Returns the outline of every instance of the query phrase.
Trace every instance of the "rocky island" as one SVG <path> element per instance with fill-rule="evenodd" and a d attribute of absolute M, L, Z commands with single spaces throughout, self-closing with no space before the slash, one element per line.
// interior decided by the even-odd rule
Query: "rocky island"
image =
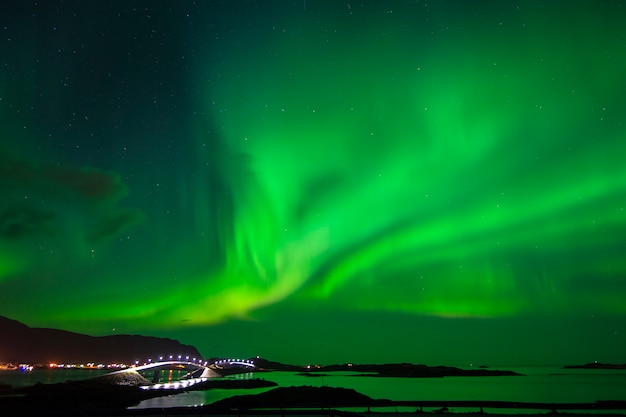
<path fill-rule="evenodd" d="M 612 369 L 621 370 L 626 369 L 626 364 L 610 364 L 595 362 L 587 363 L 583 365 L 568 365 L 564 366 L 564 369 Z"/>
<path fill-rule="evenodd" d="M 290 365 L 269 361 L 262 359 L 255 359 L 255 363 L 257 367 L 263 370 L 290 371 L 300 372 L 300 375 L 313 377 L 318 376 L 322 376 L 330 372 L 351 372 L 360 373 L 364 376 L 377 377 L 435 378 L 450 376 L 520 376 L 521 374 L 508 370 L 492 370 L 482 367 L 478 369 L 463 369 L 455 367 L 445 366 L 430 366 L 422 364 L 401 363 L 383 364 L 344 364 L 305 366 Z"/>

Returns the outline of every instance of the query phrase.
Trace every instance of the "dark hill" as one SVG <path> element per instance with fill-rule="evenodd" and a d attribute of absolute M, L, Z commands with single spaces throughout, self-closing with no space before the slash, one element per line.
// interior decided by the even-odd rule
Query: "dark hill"
<path fill-rule="evenodd" d="M 0 316 L 0 334 L 2 338 L 0 342 L 0 362 L 21 363 L 86 363 L 90 362 L 107 363 L 133 363 L 137 360 L 142 361 L 148 358 L 156 358 L 167 355 L 180 355 L 198 358 L 202 357 L 196 348 L 171 339 L 134 335 L 120 335 L 96 337 L 56 329 L 40 328 L 32 328 L 20 322 Z"/>
<path fill-rule="evenodd" d="M 254 395 L 244 395 L 236 396 L 217 401 L 210 407 L 231 409 L 262 408 L 280 408 L 285 407 L 289 408 L 308 407 L 343 407 L 387 405 L 391 402 L 387 400 L 376 400 L 371 398 L 352 389 L 328 387 L 294 386 L 290 387 L 279 387 L 266 392 Z"/>
<path fill-rule="evenodd" d="M 287 371 L 293 371 L 297 372 L 302 371 L 306 368 L 303 366 L 291 365 L 273 361 L 270 361 L 266 359 L 256 357 L 258 358 L 250 358 L 258 369 L 266 370 Z"/>

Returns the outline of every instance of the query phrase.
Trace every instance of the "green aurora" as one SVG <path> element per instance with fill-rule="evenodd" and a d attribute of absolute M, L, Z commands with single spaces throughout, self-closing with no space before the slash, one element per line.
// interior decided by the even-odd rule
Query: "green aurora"
<path fill-rule="evenodd" d="M 407 361 L 433 364 L 500 363 L 626 362 L 626 25 L 626 3 L 505 1 L 307 1 L 109 2 L 6 2 L 0 9 L 0 313 L 33 326 L 54 327 L 91 334 L 136 333 L 175 338 L 198 347 L 205 356 L 260 355 L 285 362 L 310 363 Z"/>

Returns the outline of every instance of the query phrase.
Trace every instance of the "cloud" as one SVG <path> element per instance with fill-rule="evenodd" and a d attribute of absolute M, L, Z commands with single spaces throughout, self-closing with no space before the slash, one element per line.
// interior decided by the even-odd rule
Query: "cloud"
<path fill-rule="evenodd" d="M 143 215 L 139 210 L 119 206 L 119 201 L 128 194 L 128 190 L 117 175 L 92 168 L 78 168 L 39 164 L 2 157 L 0 162 L 0 239 L 7 241 L 22 241 L 26 239 L 51 237 L 60 238 L 69 237 L 91 243 L 98 242 L 117 235 L 130 226 L 141 222 Z"/>
<path fill-rule="evenodd" d="M 16 240 L 25 238 L 34 235 L 46 234 L 47 235 L 51 233 L 51 228 L 50 224 L 54 222 L 54 215 L 26 205 L 16 205 L 7 207 L 0 213 L 0 238 L 8 240 Z"/>

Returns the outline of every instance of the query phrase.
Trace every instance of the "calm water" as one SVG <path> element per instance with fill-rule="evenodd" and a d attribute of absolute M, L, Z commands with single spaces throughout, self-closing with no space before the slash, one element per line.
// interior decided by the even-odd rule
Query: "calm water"
<path fill-rule="evenodd" d="M 70 380 L 78 380 L 90 378 L 107 373 L 109 371 L 94 369 L 35 369 L 31 371 L 22 372 L 18 370 L 12 371 L 8 371 L 4 370 L 0 371 L 0 383 L 8 384 L 14 387 L 20 387 L 32 385 L 39 383 L 43 383 L 47 384 L 63 382 Z"/>
<path fill-rule="evenodd" d="M 253 373 L 238 375 L 237 378 L 261 378 L 275 382 L 282 386 L 293 386 L 302 385 L 352 388 L 373 398 L 384 398 L 394 400 L 493 400 L 533 402 L 591 402 L 599 400 L 626 400 L 626 370 L 599 370 L 563 369 L 556 367 L 517 368 L 512 367 L 502 367 L 525 375 L 514 377 L 456 377 L 434 378 L 383 378 L 361 377 L 348 373 L 333 373 L 329 376 L 319 377 L 309 377 L 299 376 L 292 372 Z M 139 404 L 138 408 L 193 406 L 207 404 L 235 395 L 253 394 L 265 391 L 272 388 L 260 388 L 248 390 L 234 390 L 218 389 L 190 392 L 147 400 Z M 39 382 L 50 383 L 89 378 L 107 372 L 99 370 L 34 370 L 30 372 L 6 371 L 0 373 L 0 382 L 18 386 L 32 385 Z M 173 376 L 163 371 L 160 380 L 167 380 Z"/>
<path fill-rule="evenodd" d="M 384 398 L 394 400 L 493 400 L 531 402 L 592 402 L 600 400 L 626 400 L 626 370 L 585 370 L 550 368 L 509 368 L 502 369 L 511 369 L 525 376 L 505 377 L 456 377 L 434 378 L 383 378 L 361 377 L 346 373 L 336 373 L 323 377 L 303 377 L 291 372 L 252 373 L 245 376 L 262 378 L 276 382 L 281 386 L 293 386 L 302 385 L 352 388 L 359 392 L 374 398 Z M 144 401 L 137 408 L 185 406 L 196 406 L 211 403 L 221 399 L 235 395 L 253 394 L 265 391 L 272 388 L 249 390 L 232 390 L 216 389 L 158 398 Z"/>

